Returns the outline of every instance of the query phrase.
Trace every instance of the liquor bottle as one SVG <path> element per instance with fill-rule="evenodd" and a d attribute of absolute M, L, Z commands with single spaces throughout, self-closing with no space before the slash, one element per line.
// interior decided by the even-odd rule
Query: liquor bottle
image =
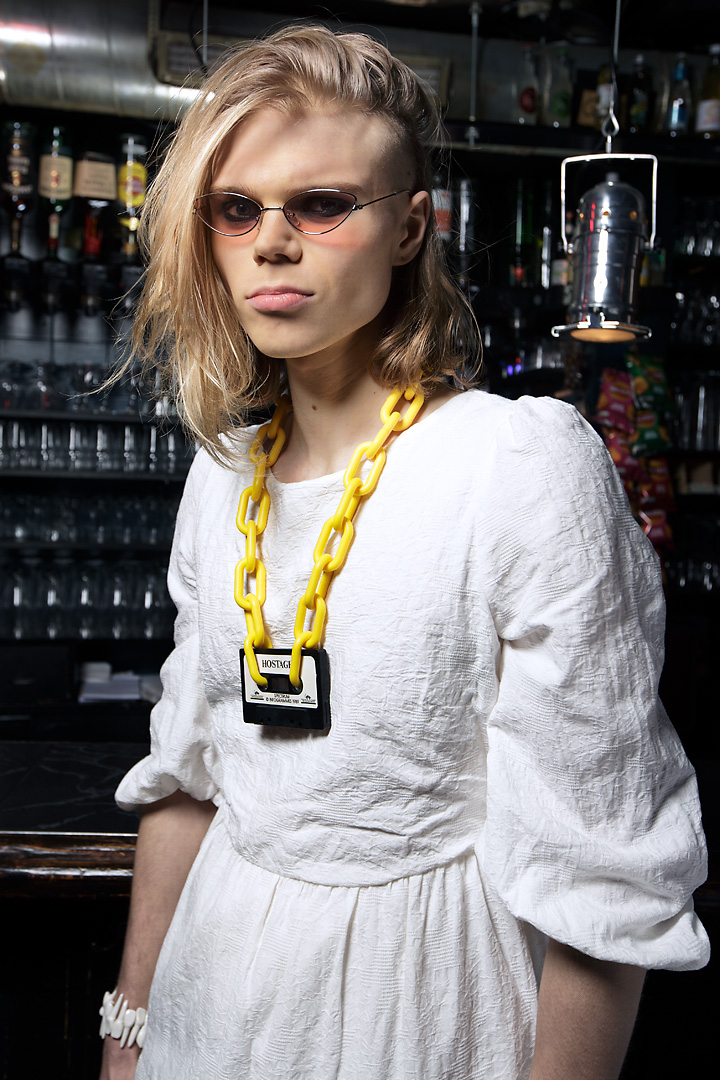
<path fill-rule="evenodd" d="M 117 174 L 117 197 L 120 209 L 120 224 L 122 232 L 121 250 L 124 262 L 120 270 L 120 291 L 122 295 L 122 306 L 127 314 L 131 313 L 136 303 L 143 270 L 139 256 L 137 240 L 137 231 L 139 224 L 139 215 L 147 194 L 147 169 L 145 163 L 147 148 L 144 137 L 136 134 L 123 134 L 121 138 L 121 150 Z"/>
<path fill-rule="evenodd" d="M 121 135 L 121 155 L 117 175 L 117 197 L 122 208 L 120 220 L 123 232 L 122 252 L 127 263 L 135 263 L 139 262 L 137 244 L 137 230 L 139 223 L 139 212 L 145 200 L 147 188 L 147 171 L 145 163 L 147 148 L 143 136 L 131 134 Z"/>
<path fill-rule="evenodd" d="M 116 294 L 114 267 L 107 261 L 103 261 L 104 213 L 116 197 L 116 170 L 114 160 L 107 155 L 87 149 L 76 163 L 73 194 L 84 202 L 85 209 L 84 218 L 82 275 L 82 304 L 86 314 L 93 315 L 100 311 L 103 300 L 108 300 Z"/>
<path fill-rule="evenodd" d="M 571 113 L 573 90 L 573 86 L 569 63 L 568 47 L 564 42 L 556 43 L 554 52 L 551 58 L 549 76 L 546 81 L 543 97 L 543 123 L 554 128 L 569 128 L 571 121 Z"/>
<path fill-rule="evenodd" d="M 513 122 L 525 125 L 536 125 L 538 117 L 539 84 L 533 52 L 531 45 L 524 45 L 522 51 L 522 60 L 517 85 L 517 96 L 514 109 Z"/>
<path fill-rule="evenodd" d="M 551 284 L 551 270 L 555 246 L 554 241 L 556 231 L 554 227 L 555 217 L 553 210 L 553 185 L 551 181 L 546 181 L 544 187 L 542 228 L 537 230 L 536 234 L 537 256 L 536 260 L 535 281 L 544 289 L 549 289 Z"/>
<path fill-rule="evenodd" d="M 74 267 L 58 258 L 61 215 L 66 211 L 72 197 L 72 182 L 73 164 L 72 151 L 66 141 L 66 133 L 63 127 L 57 125 L 52 127 L 48 140 L 43 147 L 39 161 L 38 193 L 44 217 L 47 222 L 46 254 L 41 267 L 41 293 L 44 310 L 54 313 L 65 300 L 69 305 L 71 284 L 74 277 Z"/>
<path fill-rule="evenodd" d="M 114 200 L 116 193 L 116 171 L 113 159 L 105 154 L 87 150 L 76 163 L 73 195 L 85 200 L 85 221 L 83 237 L 83 254 L 85 259 L 99 259 L 102 253 L 104 231 L 103 227 L 102 212 Z"/>
<path fill-rule="evenodd" d="M 669 97 L 665 120 L 665 131 L 674 137 L 688 132 L 690 124 L 690 117 L 692 101 L 688 67 L 685 54 L 678 52 L 675 65 L 669 93 Z"/>
<path fill-rule="evenodd" d="M 452 227 L 453 205 L 452 193 L 445 179 L 438 170 L 433 177 L 431 195 L 434 218 L 438 235 L 446 249 L 452 241 Z"/>
<path fill-rule="evenodd" d="M 704 76 L 696 112 L 695 132 L 708 139 L 717 139 L 720 135 L 720 43 L 710 45 L 709 49 L 710 61 Z"/>
<path fill-rule="evenodd" d="M 464 178 L 460 180 L 458 191 L 458 233 L 457 256 L 457 274 L 456 279 L 459 286 L 468 297 L 472 294 L 471 272 L 474 264 L 476 252 L 475 232 L 476 220 L 476 209 L 472 179 Z"/>
<path fill-rule="evenodd" d="M 60 219 L 72 196 L 72 184 L 73 164 L 72 151 L 66 142 L 65 129 L 60 126 L 53 126 L 48 142 L 44 145 L 39 160 L 38 193 L 41 199 L 41 207 L 45 210 L 47 217 L 47 257 L 53 259 L 58 258 Z"/>
<path fill-rule="evenodd" d="M 561 298 L 560 302 L 562 306 L 567 306 L 570 301 L 570 288 L 571 282 L 569 257 L 562 242 L 562 238 L 559 235 L 555 241 L 553 254 L 550 266 L 550 288 L 561 290 Z"/>
<path fill-rule="evenodd" d="M 596 90 L 597 95 L 595 109 L 595 123 L 598 130 L 601 130 L 603 125 L 609 114 L 611 104 L 613 100 L 613 91 L 612 72 L 609 64 L 603 64 L 598 71 Z"/>
<path fill-rule="evenodd" d="M 641 134 L 649 131 L 651 115 L 652 85 L 650 75 L 645 63 L 643 53 L 635 56 L 634 71 L 630 88 L 629 113 L 629 133 L 634 134 Z"/>
<path fill-rule="evenodd" d="M 533 194 L 524 178 L 520 177 L 517 181 L 515 195 L 515 228 L 514 243 L 509 282 L 512 287 L 527 287 L 535 284 L 535 245 L 533 237 Z"/>
<path fill-rule="evenodd" d="M 33 164 L 33 146 L 34 126 L 25 122 L 12 121 L 4 123 L 2 131 L 2 148 L 0 152 L 0 202 L 10 217 L 11 251 L 2 260 L 3 292 L 10 307 L 15 311 L 23 298 L 28 295 L 32 287 L 32 263 L 21 254 L 22 227 L 24 216 L 34 206 L 35 184 Z"/>
<path fill-rule="evenodd" d="M 20 255 L 22 225 L 24 216 L 34 205 L 35 186 L 33 175 L 33 149 L 32 144 L 34 129 L 29 123 L 19 122 L 6 122 L 3 127 L 2 170 L 0 177 L 0 197 L 4 208 L 9 214 L 11 221 L 11 254 Z"/>

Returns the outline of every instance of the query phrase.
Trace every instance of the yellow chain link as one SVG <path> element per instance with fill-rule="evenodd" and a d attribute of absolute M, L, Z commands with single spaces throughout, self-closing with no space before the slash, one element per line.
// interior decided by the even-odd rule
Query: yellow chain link
<path fill-rule="evenodd" d="M 424 397 L 418 390 L 392 391 L 381 409 L 382 426 L 374 439 L 357 447 L 344 474 L 344 491 L 336 511 L 324 524 L 313 553 L 314 564 L 307 587 L 299 601 L 295 622 L 289 677 L 293 687 L 301 687 L 300 674 L 303 648 L 315 648 L 321 643 L 327 614 L 326 596 L 333 576 L 344 564 L 354 537 L 353 519 L 361 501 L 375 490 L 386 461 L 385 445 L 393 434 L 405 431 L 415 420 L 424 402 Z M 249 459 L 256 467 L 252 484 L 241 493 L 236 520 L 237 527 L 246 538 L 245 556 L 236 564 L 234 598 L 244 612 L 248 633 L 244 641 L 244 651 L 252 679 L 260 687 L 267 687 L 267 679 L 260 674 L 254 649 L 273 647 L 264 625 L 261 609 L 266 597 L 266 569 L 258 554 L 257 539 L 266 529 L 270 506 L 270 497 L 265 485 L 265 471 L 275 465 L 287 439 L 281 422 L 292 407 L 288 399 L 281 399 L 270 422 L 260 427 L 249 451 Z M 245 576 L 256 578 L 256 593 L 244 592 Z M 372 462 L 372 467 L 366 481 L 358 474 L 364 462 Z M 403 416 L 395 407 L 404 396 L 409 404 Z M 257 507 L 257 520 L 247 517 L 251 502 Z M 334 552 L 325 550 L 334 540 L 333 533 L 338 534 L 339 540 Z M 311 628 L 304 629 L 308 613 L 313 612 Z M 269 451 L 262 450 L 265 441 L 273 441 Z"/>

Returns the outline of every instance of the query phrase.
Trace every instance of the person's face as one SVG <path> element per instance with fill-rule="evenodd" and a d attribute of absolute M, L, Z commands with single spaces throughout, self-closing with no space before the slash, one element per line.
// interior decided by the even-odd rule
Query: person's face
<path fill-rule="evenodd" d="M 290 360 L 316 356 L 349 360 L 368 353 L 376 335 L 376 321 L 388 299 L 394 267 L 410 262 L 420 247 L 429 211 L 428 193 L 402 193 L 353 213 L 332 232 L 311 236 L 297 231 L 279 210 L 266 211 L 251 232 L 235 238 L 211 233 L 213 257 L 250 338 L 263 355 Z M 242 193 L 265 207 L 280 207 L 295 194 L 312 189 L 335 189 L 351 193 L 362 204 L 413 184 L 409 166 L 403 163 L 385 120 L 351 111 L 319 111 L 295 116 L 268 107 L 241 124 L 229 139 L 212 179 L 211 190 Z"/>

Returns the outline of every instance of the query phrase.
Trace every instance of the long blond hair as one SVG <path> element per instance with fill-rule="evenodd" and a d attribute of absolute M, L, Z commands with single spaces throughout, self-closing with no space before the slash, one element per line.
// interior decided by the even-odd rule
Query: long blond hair
<path fill-rule="evenodd" d="M 134 323 L 127 365 L 139 361 L 159 372 L 162 390 L 173 394 L 186 429 L 219 461 L 233 458 L 223 434 L 248 422 L 249 413 L 274 401 L 284 381 L 284 365 L 261 354 L 249 339 L 213 260 L 208 230 L 191 211 L 195 198 L 210 189 L 214 163 L 237 124 L 268 105 L 302 112 L 322 103 L 384 117 L 395 133 L 400 151 L 412 164 L 414 191 L 429 190 L 432 181 L 431 152 L 439 134 L 440 118 L 436 105 L 413 72 L 373 39 L 363 34 L 333 32 L 320 25 L 292 26 L 233 50 L 206 79 L 201 94 L 185 114 L 149 193 L 142 216 L 139 239 L 149 263 Z M 480 347 L 472 311 L 447 272 L 441 242 L 432 218 L 420 251 L 409 265 L 396 268 L 382 333 L 368 364 L 377 383 L 388 388 L 415 385 L 427 391 L 479 357 Z"/>

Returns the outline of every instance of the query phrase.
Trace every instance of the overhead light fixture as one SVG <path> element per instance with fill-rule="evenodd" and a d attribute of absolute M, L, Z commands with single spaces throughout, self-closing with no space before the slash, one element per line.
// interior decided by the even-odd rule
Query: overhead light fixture
<path fill-rule="evenodd" d="M 561 166 L 561 233 L 565 249 L 572 257 L 573 279 L 566 324 L 552 327 L 554 337 L 568 335 L 585 342 L 617 343 L 651 337 L 650 329 L 635 323 L 639 280 L 644 253 L 653 249 L 656 226 L 657 159 L 652 155 L 606 153 L 565 159 Z M 638 189 L 620 180 L 618 172 L 608 171 L 604 179 L 586 192 L 579 201 L 572 241 L 567 238 L 565 227 L 565 173 L 567 164 L 595 162 L 608 163 L 622 160 L 652 162 L 652 219 L 649 236 L 645 201 Z"/>
<path fill-rule="evenodd" d="M 565 158 L 561 165 L 561 235 L 565 250 L 572 258 L 573 282 L 566 323 L 552 328 L 552 335 L 556 337 L 568 335 L 580 341 L 599 343 L 621 343 L 651 337 L 651 330 L 635 322 L 639 279 L 644 253 L 653 249 L 656 231 L 657 183 L 657 157 L 646 154 L 613 154 L 612 139 L 620 131 L 613 108 L 617 91 L 616 72 L 621 0 L 617 0 L 614 40 L 612 54 L 612 91 L 608 115 L 601 128 L 605 139 L 605 153 Z M 619 173 L 611 168 L 602 180 L 586 192 L 579 201 L 572 240 L 566 236 L 566 170 L 568 165 L 621 162 L 647 162 L 652 164 L 652 209 L 649 235 L 645 201 L 640 191 L 620 179 Z"/>

